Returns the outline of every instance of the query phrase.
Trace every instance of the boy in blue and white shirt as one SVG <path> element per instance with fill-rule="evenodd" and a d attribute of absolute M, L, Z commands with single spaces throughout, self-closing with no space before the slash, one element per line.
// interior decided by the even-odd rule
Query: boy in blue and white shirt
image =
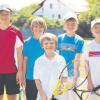
<path fill-rule="evenodd" d="M 78 20 L 76 14 L 75 14 L 71 12 L 67 14 L 66 15 L 64 18 L 64 29 L 66 33 L 62 34 L 58 36 L 58 46 L 59 54 L 61 55 L 65 58 L 66 62 L 66 63 L 70 63 L 68 67 L 67 66 L 68 72 L 68 76 L 72 81 L 75 85 L 76 84 L 79 74 L 79 70 L 80 60 L 81 56 L 84 43 L 83 39 L 78 35 L 74 32 L 77 30 L 78 26 Z M 68 100 L 78 100 L 77 96 L 75 99 L 75 94 L 73 93 L 71 93 L 67 99 Z M 71 62 L 75 61 L 74 62 L 74 63 Z"/>

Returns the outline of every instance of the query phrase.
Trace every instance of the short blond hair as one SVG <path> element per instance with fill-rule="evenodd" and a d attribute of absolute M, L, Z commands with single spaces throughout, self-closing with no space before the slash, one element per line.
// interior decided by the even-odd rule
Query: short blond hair
<path fill-rule="evenodd" d="M 57 36 L 55 34 L 51 33 L 46 33 L 40 37 L 40 40 L 41 46 L 44 40 L 54 40 L 56 45 L 57 45 Z"/>
<path fill-rule="evenodd" d="M 42 26 L 44 28 L 44 32 L 47 28 L 47 26 L 45 20 L 41 17 L 37 17 L 33 19 L 31 23 L 31 29 L 33 29 L 34 25 L 37 25 L 35 24 Z"/>

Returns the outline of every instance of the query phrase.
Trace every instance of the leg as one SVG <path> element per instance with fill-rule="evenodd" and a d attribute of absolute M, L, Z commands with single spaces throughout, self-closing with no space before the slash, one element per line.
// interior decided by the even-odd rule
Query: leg
<path fill-rule="evenodd" d="M 17 95 L 7 95 L 8 100 L 17 100 Z M 1 100 L 1 99 L 0 98 L 0 100 Z"/>
<path fill-rule="evenodd" d="M 17 94 L 19 93 L 19 89 L 20 87 L 18 83 L 17 85 L 16 77 L 16 73 L 14 74 L 6 74 L 6 80 L 5 84 L 6 88 L 6 92 L 8 100 L 17 100 Z"/>
<path fill-rule="evenodd" d="M 3 100 L 3 95 L 0 95 L 0 100 Z"/>
<path fill-rule="evenodd" d="M 35 83 L 35 81 L 33 80 L 26 80 L 26 94 L 27 100 L 36 100 L 37 96 L 37 89 Z"/>
<path fill-rule="evenodd" d="M 5 75 L 0 74 L 0 100 L 3 100 L 4 88 L 5 76 Z"/>

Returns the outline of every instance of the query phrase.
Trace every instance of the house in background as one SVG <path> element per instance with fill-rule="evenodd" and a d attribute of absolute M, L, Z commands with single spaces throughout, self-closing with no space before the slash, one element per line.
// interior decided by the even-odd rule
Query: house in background
<path fill-rule="evenodd" d="M 62 19 L 63 17 L 66 13 L 72 11 L 70 12 L 74 12 L 78 14 L 83 11 L 79 11 L 79 10 L 74 7 L 76 6 L 69 4 L 71 3 L 67 1 L 69 0 L 45 0 L 45 1 L 42 7 L 33 14 L 37 16 L 47 17 L 51 19 Z"/>

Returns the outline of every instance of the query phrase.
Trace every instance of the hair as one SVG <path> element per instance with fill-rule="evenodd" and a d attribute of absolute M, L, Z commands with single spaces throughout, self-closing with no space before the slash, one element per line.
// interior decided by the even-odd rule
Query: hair
<path fill-rule="evenodd" d="M 36 17 L 36 18 L 32 20 L 31 25 L 31 29 L 35 26 L 33 25 L 37 25 L 35 24 L 42 26 L 44 28 L 44 32 L 47 28 L 47 27 L 46 23 L 44 19 L 40 17 Z"/>
<path fill-rule="evenodd" d="M 50 40 L 48 41 L 53 40 L 54 40 L 57 45 L 57 36 L 52 33 L 46 33 L 40 37 L 40 40 L 41 46 L 44 40 Z"/>

